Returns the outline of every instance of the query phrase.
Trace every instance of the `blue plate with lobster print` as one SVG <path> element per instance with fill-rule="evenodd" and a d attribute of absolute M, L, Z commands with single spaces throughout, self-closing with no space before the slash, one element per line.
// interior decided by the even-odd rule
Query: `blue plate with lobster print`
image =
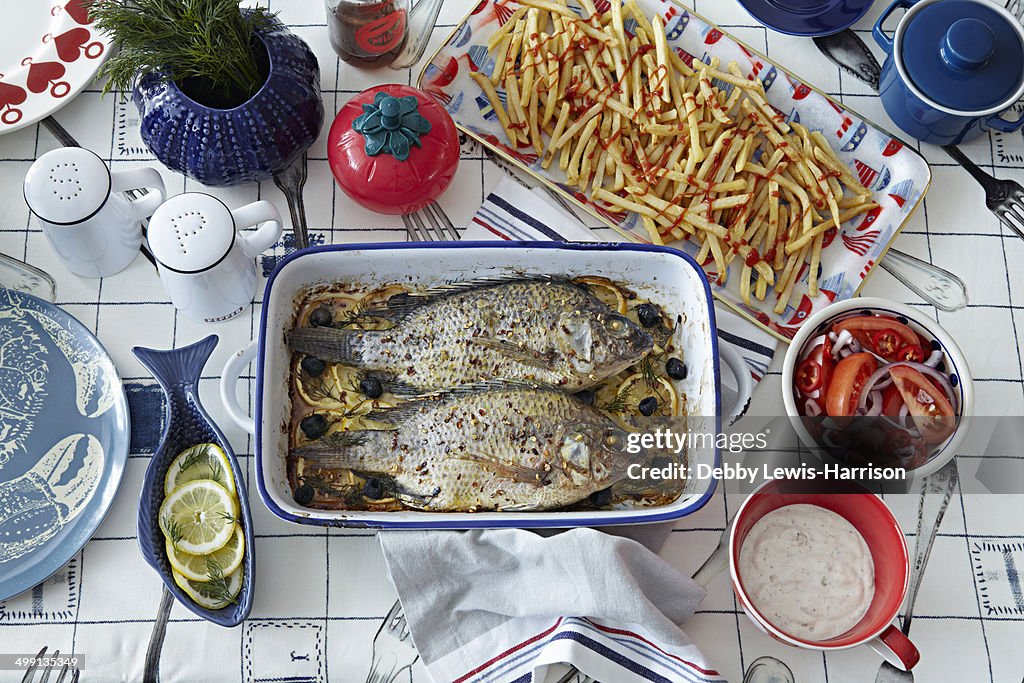
<path fill-rule="evenodd" d="M 113 362 L 95 336 L 70 314 L 49 303 L 25 293 L 0 288 L 0 601 L 38 585 L 68 562 L 87 542 L 106 515 L 121 480 L 130 445 L 130 424 L 126 398 Z"/>

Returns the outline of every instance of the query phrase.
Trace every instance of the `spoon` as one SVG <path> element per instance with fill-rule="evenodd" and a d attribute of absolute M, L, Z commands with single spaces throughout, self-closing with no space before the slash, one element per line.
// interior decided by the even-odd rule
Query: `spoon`
<path fill-rule="evenodd" d="M 307 153 L 303 154 L 282 171 L 274 175 L 273 179 L 275 184 L 283 193 L 288 204 L 292 225 L 296 249 L 303 249 L 309 246 L 306 212 L 304 207 L 303 190 L 307 177 L 308 170 L 307 161 Z"/>
<path fill-rule="evenodd" d="M 879 265 L 924 300 L 943 311 L 951 312 L 964 308 L 968 302 L 967 287 L 960 278 L 946 270 L 898 250 L 890 248 Z M 843 70 L 877 91 L 879 87 L 881 67 L 871 51 L 853 30 L 847 29 L 836 34 L 814 38 L 815 44 L 824 55 Z"/>
<path fill-rule="evenodd" d="M 783 662 L 771 656 L 763 656 L 752 662 L 743 679 L 743 683 L 795 683 L 795 678 L 790 668 Z"/>
<path fill-rule="evenodd" d="M 921 583 L 925 567 L 929 559 L 936 535 L 958 481 L 958 472 L 955 458 L 924 479 L 919 502 L 914 560 L 911 566 L 911 577 L 901 629 L 904 635 L 909 635 L 913 609 Z M 876 678 L 876 683 L 914 683 L 913 672 L 900 670 L 887 661 L 882 663 Z"/>

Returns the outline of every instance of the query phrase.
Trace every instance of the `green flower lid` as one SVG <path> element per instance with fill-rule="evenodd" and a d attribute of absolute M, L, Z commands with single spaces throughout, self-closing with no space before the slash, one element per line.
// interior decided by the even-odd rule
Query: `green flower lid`
<path fill-rule="evenodd" d="M 375 156 L 382 153 L 390 154 L 399 161 L 407 161 L 412 144 L 420 148 L 420 137 L 429 133 L 431 129 L 431 123 L 418 112 L 418 99 L 413 96 L 394 97 L 383 92 L 379 92 L 375 95 L 373 104 L 362 104 L 363 113 L 353 121 L 351 128 L 365 137 L 365 151 L 368 156 Z"/>

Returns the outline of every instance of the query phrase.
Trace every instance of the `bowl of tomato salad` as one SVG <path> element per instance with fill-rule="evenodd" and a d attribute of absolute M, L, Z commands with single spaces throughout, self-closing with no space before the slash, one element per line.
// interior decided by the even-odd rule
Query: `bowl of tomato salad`
<path fill-rule="evenodd" d="M 901 466 L 918 478 L 929 475 L 951 459 L 967 433 L 966 418 L 973 414 L 974 389 L 966 358 L 951 336 L 936 322 L 913 307 L 880 298 L 855 298 L 833 304 L 811 316 L 795 335 L 785 356 L 782 373 L 783 400 L 799 437 L 810 448 L 823 450 L 834 458 L 852 465 Z"/>

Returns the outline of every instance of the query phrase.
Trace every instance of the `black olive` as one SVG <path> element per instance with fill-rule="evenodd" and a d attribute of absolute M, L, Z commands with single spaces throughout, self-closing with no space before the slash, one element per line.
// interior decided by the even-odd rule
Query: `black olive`
<path fill-rule="evenodd" d="M 321 414 L 315 413 L 303 418 L 300 422 L 300 428 L 307 438 L 312 439 L 316 439 L 322 436 L 326 431 L 328 426 L 326 418 Z"/>
<path fill-rule="evenodd" d="M 318 377 L 326 370 L 326 364 L 320 359 L 313 356 L 305 356 L 301 362 L 301 368 L 304 372 L 312 377 Z"/>
<path fill-rule="evenodd" d="M 643 327 L 651 327 L 658 324 L 661 320 L 661 316 L 660 311 L 656 305 L 649 303 L 645 303 L 638 306 L 636 310 L 639 321 Z"/>
<path fill-rule="evenodd" d="M 369 499 L 376 500 L 382 498 L 384 494 L 384 487 L 382 483 L 379 479 L 372 478 L 367 480 L 363 488 L 363 496 Z"/>
<path fill-rule="evenodd" d="M 297 504 L 305 506 L 312 502 L 314 495 L 314 488 L 308 484 L 302 484 L 293 492 L 293 498 Z"/>
<path fill-rule="evenodd" d="M 667 360 L 666 365 L 666 372 L 670 378 L 680 380 L 686 379 L 688 375 L 688 366 L 679 359 L 674 357 Z"/>
<path fill-rule="evenodd" d="M 333 321 L 333 314 L 330 308 L 326 305 L 322 305 L 315 309 L 310 315 L 309 320 L 312 325 L 317 326 L 329 326 Z"/>
<path fill-rule="evenodd" d="M 612 501 L 612 493 L 610 487 L 591 494 L 589 497 L 590 503 L 597 507 L 603 507 L 609 505 Z"/>
<path fill-rule="evenodd" d="M 362 379 L 359 384 L 360 391 L 366 396 L 371 399 L 379 398 L 383 393 L 383 387 L 381 383 L 378 379 L 370 377 Z"/>
<path fill-rule="evenodd" d="M 659 406 L 657 397 L 649 396 L 639 402 L 638 407 L 640 413 L 645 416 L 649 416 L 656 412 Z"/>
<path fill-rule="evenodd" d="M 574 395 L 576 398 L 587 405 L 594 405 L 596 398 L 595 394 L 592 390 L 587 389 L 576 392 Z"/>

